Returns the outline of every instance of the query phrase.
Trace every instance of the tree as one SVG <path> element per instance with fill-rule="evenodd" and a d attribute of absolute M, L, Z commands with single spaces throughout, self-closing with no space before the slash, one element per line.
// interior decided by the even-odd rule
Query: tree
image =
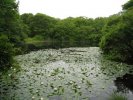
<path fill-rule="evenodd" d="M 53 34 L 52 38 L 59 41 L 69 41 L 73 40 L 73 35 L 76 33 L 74 32 L 75 26 L 73 22 L 73 18 L 66 18 L 66 19 L 58 21 L 54 28 Z"/>
<path fill-rule="evenodd" d="M 127 10 L 133 8 L 133 0 L 129 0 L 126 4 L 123 5 L 123 10 Z"/>
<path fill-rule="evenodd" d="M 133 9 L 131 9 L 126 12 L 120 13 L 122 14 L 117 14 L 110 17 L 109 18 L 107 23 L 103 30 L 104 35 L 101 40 L 100 46 L 102 49 L 107 58 L 118 61 L 127 62 L 133 62 L 133 43 L 132 45 L 133 41 L 133 28 L 132 30 L 133 22 Z"/>
<path fill-rule="evenodd" d="M 31 22 L 34 16 L 32 13 L 25 13 L 21 15 L 21 19 L 23 22 L 25 24 L 29 26 L 31 26 Z"/>
<path fill-rule="evenodd" d="M 14 44 L 14 39 L 13 41 L 14 37 L 15 37 L 19 38 L 21 41 L 22 37 L 22 31 L 20 21 L 19 15 L 17 7 L 18 7 L 18 4 L 15 3 L 15 0 L 1 0 L 0 3 L 0 23 L 1 21 L 0 26 L 0 34 L 6 34 L 10 40 L 10 42 L 13 42 Z"/>
<path fill-rule="evenodd" d="M 26 36 L 31 36 L 31 29 L 32 31 L 31 26 L 32 28 L 31 23 L 34 16 L 32 13 L 25 13 L 21 15 L 20 16 L 22 22 L 23 32 L 24 32 Z"/>
<path fill-rule="evenodd" d="M 37 14 L 32 18 L 31 23 L 30 30 L 31 28 L 31 35 L 32 37 L 36 35 L 41 35 L 45 38 L 43 39 L 49 38 L 49 34 L 51 34 L 51 31 L 54 26 L 56 22 L 56 19 L 52 17 L 48 16 L 47 15 L 38 13 L 39 14 Z"/>
<path fill-rule="evenodd" d="M 16 0 L 0 0 L 0 57 L 1 57 L 0 61 L 0 65 L 3 67 L 7 66 L 5 67 L 11 66 L 13 62 L 12 63 L 12 59 L 13 53 L 14 53 L 12 49 L 16 48 L 18 50 L 17 48 L 21 48 L 22 44 L 23 37 L 21 25 L 18 11 L 18 4 L 14 1 Z M 16 50 L 15 51 L 16 53 Z"/>
<path fill-rule="evenodd" d="M 8 37 L 4 35 L 0 36 L 0 70 L 4 68 L 6 68 L 12 66 L 13 62 L 13 54 L 14 56 L 13 50 L 13 46 L 9 41 Z"/>

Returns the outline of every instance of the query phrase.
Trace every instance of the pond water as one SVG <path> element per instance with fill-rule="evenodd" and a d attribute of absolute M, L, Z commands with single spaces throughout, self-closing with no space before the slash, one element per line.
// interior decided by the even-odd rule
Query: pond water
<path fill-rule="evenodd" d="M 62 48 L 77 47 L 86 47 L 91 46 L 89 47 L 93 46 L 97 46 L 97 44 L 96 43 L 92 43 L 94 44 L 87 42 L 89 41 L 72 41 L 74 42 L 66 41 L 40 41 L 42 42 L 29 43 L 25 44 L 27 45 L 27 49 L 26 52 L 35 51 L 42 49 L 50 49 L 48 48 L 57 49 Z"/>
<path fill-rule="evenodd" d="M 31 52 L 27 54 L 23 55 L 16 56 L 15 58 L 18 62 L 20 66 L 20 68 L 19 69 L 11 68 L 8 72 L 4 73 L 0 72 L 0 100 L 107 100 L 107 99 L 114 91 L 119 92 L 128 97 L 129 100 L 132 100 L 133 96 L 133 90 L 123 85 L 122 84 L 121 82 L 117 81 L 116 77 L 121 77 L 127 73 L 132 73 L 130 68 L 132 68 L 131 64 L 130 66 L 123 63 L 118 63 L 106 60 L 102 57 L 102 53 L 98 47 L 81 47 L 83 48 L 77 47 L 70 48 L 54 49 L 45 49 Z"/>

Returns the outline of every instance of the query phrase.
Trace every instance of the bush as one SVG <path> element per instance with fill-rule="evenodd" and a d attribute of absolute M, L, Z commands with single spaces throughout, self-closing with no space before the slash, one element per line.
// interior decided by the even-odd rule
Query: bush
<path fill-rule="evenodd" d="M 110 59 L 118 61 L 127 62 L 133 62 L 133 42 L 132 44 L 133 38 L 133 32 L 132 34 L 133 30 L 132 28 L 133 22 L 133 14 L 130 12 L 125 12 L 124 14 L 120 15 L 111 16 L 108 21 L 106 25 L 103 30 L 103 32 L 105 35 L 104 34 L 101 40 L 100 45 L 100 46 L 104 53 L 107 58 Z"/>
<path fill-rule="evenodd" d="M 30 37 L 25 39 L 26 43 L 32 43 L 37 42 L 44 41 L 44 40 L 43 36 L 39 35 L 35 35 L 34 37 L 30 38 Z"/>
<path fill-rule="evenodd" d="M 4 35 L 0 36 L 0 70 L 4 68 L 6 68 L 12 66 L 13 62 L 13 54 L 14 56 L 13 50 L 13 46 L 9 41 L 8 37 Z"/>

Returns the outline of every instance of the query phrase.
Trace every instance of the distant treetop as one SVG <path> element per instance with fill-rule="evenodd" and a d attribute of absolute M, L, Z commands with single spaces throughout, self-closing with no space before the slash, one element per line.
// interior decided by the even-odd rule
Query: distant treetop
<path fill-rule="evenodd" d="M 123 5 L 123 10 L 127 10 L 131 8 L 133 8 L 133 0 L 129 0 L 126 4 Z"/>

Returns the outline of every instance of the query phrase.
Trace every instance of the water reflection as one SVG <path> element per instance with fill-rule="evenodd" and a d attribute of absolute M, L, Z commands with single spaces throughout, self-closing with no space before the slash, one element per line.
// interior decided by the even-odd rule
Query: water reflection
<path fill-rule="evenodd" d="M 116 80 L 114 82 L 117 87 L 117 91 L 120 92 L 125 92 L 123 93 L 128 92 L 130 91 L 133 92 L 133 75 L 131 74 L 125 74 L 124 76 L 116 78 Z"/>
<path fill-rule="evenodd" d="M 90 43 L 86 41 L 82 41 L 78 42 L 79 41 L 72 42 L 66 41 L 62 41 L 58 42 L 60 41 L 52 42 L 53 41 L 49 42 L 41 42 L 31 43 L 27 44 L 27 51 L 35 51 L 41 49 L 51 49 L 49 48 L 56 49 L 62 48 L 75 47 L 85 47 L 92 46 L 96 46 L 96 44 L 90 44 Z"/>

